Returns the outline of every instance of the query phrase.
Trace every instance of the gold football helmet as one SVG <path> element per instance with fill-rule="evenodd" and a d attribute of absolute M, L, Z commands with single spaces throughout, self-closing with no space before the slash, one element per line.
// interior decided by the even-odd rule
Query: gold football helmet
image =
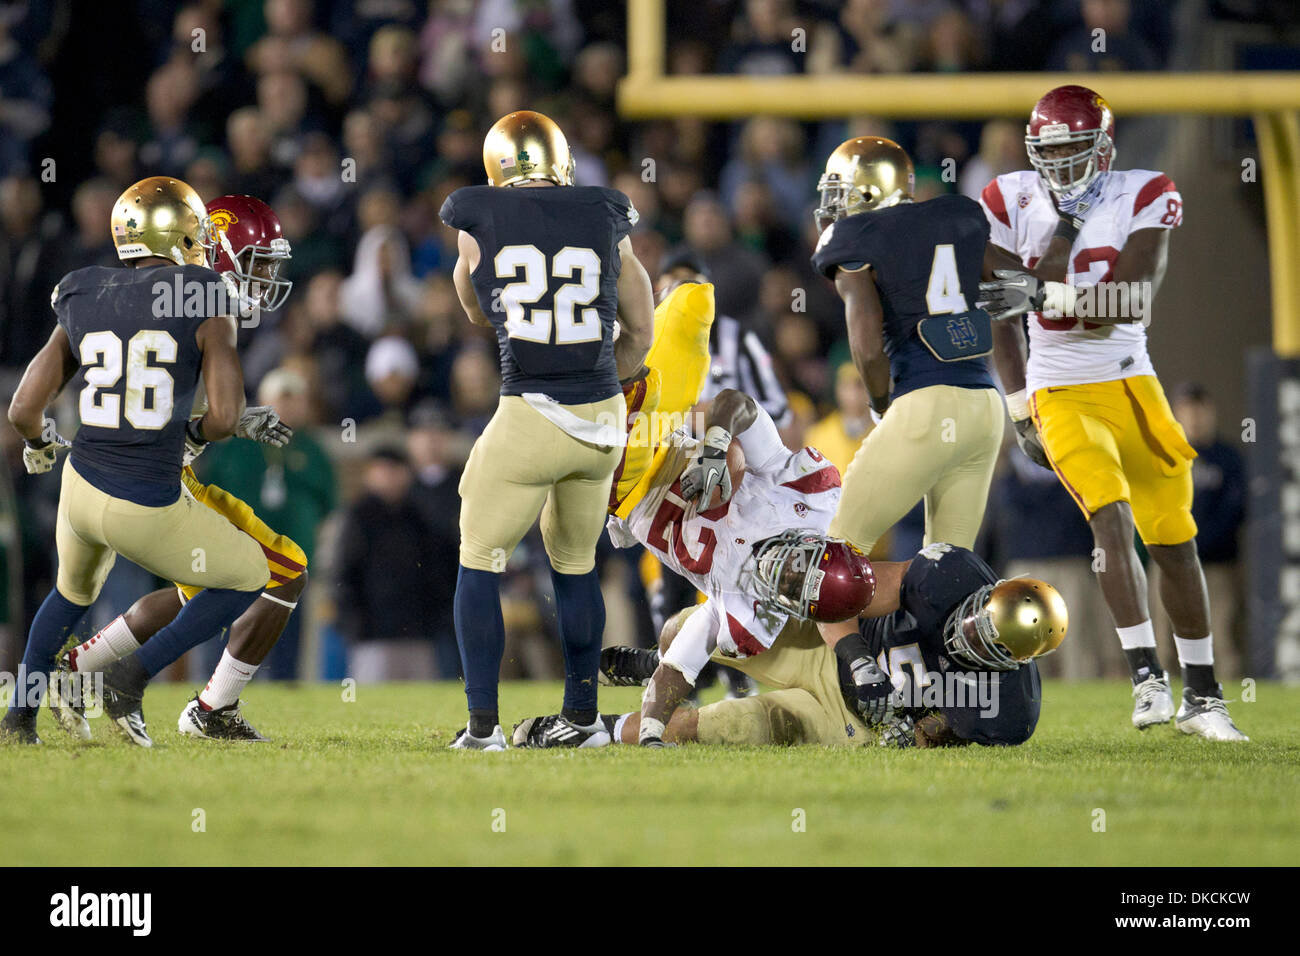
<path fill-rule="evenodd" d="M 981 588 L 966 598 L 950 616 L 945 626 L 944 646 L 951 657 L 975 667 L 992 670 L 1014 670 L 1022 663 L 1054 651 L 1065 638 L 1068 625 L 1068 612 L 1064 601 L 1055 588 L 1045 582 L 1028 578 L 1014 578 Z"/>
<path fill-rule="evenodd" d="M 822 202 L 814 214 L 819 228 L 845 217 L 884 208 L 912 198 L 915 188 L 914 166 L 909 156 L 897 143 L 883 137 L 865 136 L 847 140 L 832 152 L 818 184 Z"/>
<path fill-rule="evenodd" d="M 208 250 L 213 246 L 210 222 L 204 204 L 194 189 L 182 180 L 158 175 L 139 181 L 123 192 L 115 202 L 111 217 L 111 232 L 119 259 L 124 261 L 152 256 L 167 258 L 179 265 L 208 265 Z"/>
<path fill-rule="evenodd" d="M 524 110 L 508 114 L 497 121 L 486 135 L 483 148 L 483 161 L 490 184 L 494 186 L 510 186 L 530 180 L 548 180 L 558 185 L 573 185 L 575 165 L 565 136 L 556 123 L 541 113 Z"/>

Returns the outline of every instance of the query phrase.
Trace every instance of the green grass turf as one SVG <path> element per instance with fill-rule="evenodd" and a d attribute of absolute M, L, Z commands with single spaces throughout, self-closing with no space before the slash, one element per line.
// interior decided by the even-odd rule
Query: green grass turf
<path fill-rule="evenodd" d="M 42 748 L 0 745 L 0 857 L 7 865 L 600 864 L 1104 864 L 1131 865 L 1293 864 L 1300 859 L 1300 730 L 1300 688 L 1260 684 L 1256 702 L 1234 704 L 1234 715 L 1253 743 L 1233 746 L 1189 738 L 1164 725 L 1141 734 L 1128 726 L 1129 696 L 1123 684 L 1048 684 L 1037 735 L 1022 748 L 921 751 L 684 747 L 673 750 L 517 751 L 494 755 L 447 751 L 444 745 L 465 717 L 458 684 L 361 686 L 351 704 L 337 687 L 253 685 L 244 712 L 273 743 L 224 745 L 181 738 L 173 727 L 191 689 L 178 684 L 153 687 L 145 706 L 158 746 L 147 752 L 129 746 L 98 720 L 93 743 L 73 742 L 41 714 Z M 555 709 L 561 692 L 557 684 L 503 685 L 503 712 L 510 720 Z M 639 697 L 636 689 L 601 689 L 603 711 L 631 710 Z M 1105 832 L 1094 832 L 1095 809 L 1105 810 Z M 204 810 L 206 830 L 194 832 L 194 810 Z M 795 833 L 796 809 L 802 810 L 807 829 Z"/>

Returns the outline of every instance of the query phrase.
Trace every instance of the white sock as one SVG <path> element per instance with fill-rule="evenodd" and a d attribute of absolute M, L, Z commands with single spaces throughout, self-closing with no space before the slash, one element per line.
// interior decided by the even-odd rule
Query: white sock
<path fill-rule="evenodd" d="M 627 722 L 632 715 L 632 711 L 618 717 L 614 724 L 612 735 L 612 743 L 617 744 L 622 744 L 621 736 Z"/>
<path fill-rule="evenodd" d="M 1181 666 L 1193 665 L 1212 666 L 1214 662 L 1212 634 L 1200 639 L 1185 639 L 1174 635 L 1174 641 L 1176 646 L 1178 659 Z"/>
<path fill-rule="evenodd" d="M 134 652 L 140 645 L 125 622 L 124 617 L 120 615 L 99 632 L 73 650 L 71 665 L 74 671 L 86 673 L 101 671 L 114 662 Z"/>
<path fill-rule="evenodd" d="M 1129 627 L 1117 627 L 1115 632 L 1118 634 L 1123 650 L 1129 650 L 1146 647 L 1155 647 L 1156 643 L 1153 625 L 1149 619 L 1137 625 Z"/>
<path fill-rule="evenodd" d="M 217 709 L 234 703 L 238 700 L 243 689 L 252 678 L 258 669 L 258 665 L 244 663 L 234 659 L 227 648 L 207 685 L 199 696 L 200 704 L 209 709 Z"/>

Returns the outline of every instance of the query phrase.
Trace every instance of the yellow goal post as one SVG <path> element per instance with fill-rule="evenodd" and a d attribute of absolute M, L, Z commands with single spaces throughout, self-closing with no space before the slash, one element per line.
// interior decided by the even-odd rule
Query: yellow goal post
<path fill-rule="evenodd" d="M 844 118 L 857 114 L 896 119 L 979 119 L 997 117 L 1025 118 L 1043 92 L 1060 84 L 1097 82 L 1097 76 L 1056 73 L 903 74 L 895 75 L 834 74 L 773 77 L 665 74 L 665 0 L 628 0 L 628 72 L 619 85 L 617 99 L 619 114 L 628 119 L 695 117 L 722 121 L 766 114 L 805 120 Z M 1273 317 L 1273 348 L 1280 357 L 1300 356 L 1300 73 L 1264 72 L 1106 73 L 1104 94 L 1119 115 L 1183 114 L 1249 116 L 1255 120 L 1265 194 Z"/>

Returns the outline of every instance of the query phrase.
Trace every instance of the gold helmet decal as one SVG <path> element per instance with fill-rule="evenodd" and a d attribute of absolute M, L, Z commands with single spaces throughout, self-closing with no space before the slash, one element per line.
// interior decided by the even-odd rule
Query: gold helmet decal
<path fill-rule="evenodd" d="M 207 265 L 207 250 L 212 244 L 210 219 L 196 191 L 182 180 L 159 176 L 139 181 L 122 193 L 114 204 L 110 222 L 112 238 L 121 261 L 155 256 L 166 258 L 179 265 Z"/>
<path fill-rule="evenodd" d="M 819 225 L 852 215 L 884 208 L 911 199 L 915 190 L 914 166 L 908 154 L 897 143 L 883 137 L 867 136 L 847 140 L 832 152 L 818 185 L 822 203 L 814 213 Z"/>
<path fill-rule="evenodd" d="M 485 138 L 483 149 L 484 166 L 490 185 L 509 186 L 531 180 L 548 180 L 558 185 L 572 185 L 574 180 L 574 162 L 565 135 L 550 118 L 538 112 L 524 110 L 507 114 L 494 124 Z"/>

